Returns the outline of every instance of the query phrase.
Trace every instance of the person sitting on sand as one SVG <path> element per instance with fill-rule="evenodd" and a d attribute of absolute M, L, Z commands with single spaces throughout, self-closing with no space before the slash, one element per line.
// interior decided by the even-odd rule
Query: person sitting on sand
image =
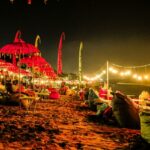
<path fill-rule="evenodd" d="M 88 105 L 91 109 L 96 109 L 96 105 L 95 102 L 97 101 L 95 100 L 99 98 L 98 93 L 94 88 L 90 88 L 89 91 L 88 96 L 88 100 L 86 101 Z"/>
<path fill-rule="evenodd" d="M 84 96 L 84 90 L 82 86 L 79 92 L 79 96 L 81 101 L 83 101 L 85 99 Z"/>
<path fill-rule="evenodd" d="M 62 95 L 66 95 L 67 87 L 67 85 L 66 87 L 64 82 L 62 82 L 62 84 L 59 90 L 59 93 Z"/>

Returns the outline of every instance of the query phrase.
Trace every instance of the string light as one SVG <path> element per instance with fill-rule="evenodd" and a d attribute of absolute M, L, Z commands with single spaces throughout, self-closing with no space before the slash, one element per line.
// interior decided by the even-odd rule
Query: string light
<path fill-rule="evenodd" d="M 150 67 L 150 64 L 143 65 L 139 66 L 123 66 L 114 64 L 110 64 L 112 65 L 110 68 L 109 66 L 109 71 L 114 74 L 118 74 L 117 73 L 121 76 L 123 77 L 126 76 L 131 76 L 135 79 L 139 81 L 148 80 L 149 78 L 148 73 L 147 75 L 146 71 L 145 72 L 144 74 L 141 69 L 145 68 L 145 70 L 146 70 L 146 67 Z M 135 69 L 139 69 L 139 73 L 137 74 L 138 73 L 133 73 L 136 71 L 132 71 L 135 70 Z M 115 69 L 112 67 L 113 66 L 115 67 Z M 133 70 L 131 71 L 132 68 Z M 116 69 L 117 68 L 119 69 Z M 123 70 L 125 71 L 122 71 Z"/>
<path fill-rule="evenodd" d="M 103 80 L 102 77 L 105 73 L 106 75 L 106 71 L 104 70 L 99 74 L 98 74 L 93 77 L 91 77 L 83 76 L 84 79 L 90 81 Z"/>
<path fill-rule="evenodd" d="M 126 68 L 130 69 L 128 68 L 132 69 L 139 68 L 150 67 L 150 64 L 141 65 L 137 66 L 123 66 L 111 63 L 112 65 L 118 67 L 122 68 Z"/>
<path fill-rule="evenodd" d="M 149 76 L 148 75 L 144 75 L 144 79 L 148 80 L 149 78 Z"/>
<path fill-rule="evenodd" d="M 150 79 L 148 74 L 146 72 L 144 73 L 140 71 L 142 73 L 138 74 L 140 73 L 136 73 L 135 69 L 140 69 L 148 67 L 150 67 L 150 64 L 143 65 L 139 66 L 124 66 L 113 64 L 111 62 L 111 66 L 108 68 L 109 72 L 117 75 L 117 74 L 121 76 L 122 77 L 131 77 L 136 80 L 139 81 L 148 80 Z M 100 74 L 93 76 L 95 77 L 91 77 L 83 76 L 83 77 L 85 80 L 90 81 L 102 80 L 101 76 L 102 77 L 105 73 L 106 75 L 106 70 L 103 70 Z"/>

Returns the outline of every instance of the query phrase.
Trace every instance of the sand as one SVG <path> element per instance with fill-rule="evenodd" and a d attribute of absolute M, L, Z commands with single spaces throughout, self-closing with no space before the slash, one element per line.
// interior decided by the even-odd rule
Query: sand
<path fill-rule="evenodd" d="M 121 128 L 113 123 L 107 123 L 102 120 L 98 119 L 94 119 L 96 112 L 89 110 L 87 106 L 82 103 L 77 97 L 65 96 L 61 96 L 60 100 L 55 100 L 47 99 L 37 102 L 35 112 L 33 107 L 28 111 L 24 109 L 19 106 L 8 106 L 0 105 L 0 150 L 55 150 L 92 150 L 100 150 L 129 149 L 131 143 L 135 137 L 140 136 L 140 131 L 131 129 Z M 93 119 L 89 119 L 89 115 L 91 118 L 93 115 Z"/>

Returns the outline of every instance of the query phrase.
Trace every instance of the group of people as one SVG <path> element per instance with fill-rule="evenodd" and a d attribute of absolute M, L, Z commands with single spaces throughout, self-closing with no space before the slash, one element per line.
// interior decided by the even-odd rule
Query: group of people
<path fill-rule="evenodd" d="M 100 85 L 99 88 L 91 86 L 88 86 L 84 88 L 83 89 L 83 86 L 79 92 L 79 96 L 81 101 L 83 101 L 83 104 L 87 105 L 91 110 L 93 110 L 97 111 L 96 114 L 98 116 L 103 116 L 106 120 L 106 118 L 111 116 L 112 115 L 112 111 L 111 102 L 113 95 L 111 93 L 111 88 L 107 89 L 106 86 L 106 84 L 102 85 L 104 86 Z"/>

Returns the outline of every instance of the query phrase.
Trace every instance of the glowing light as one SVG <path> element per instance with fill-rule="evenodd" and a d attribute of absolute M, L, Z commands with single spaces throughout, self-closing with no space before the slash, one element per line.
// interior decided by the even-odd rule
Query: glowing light
<path fill-rule="evenodd" d="M 123 76 L 125 75 L 124 72 L 120 72 L 120 75 Z"/>
<path fill-rule="evenodd" d="M 144 75 L 144 79 L 147 79 L 145 80 L 149 79 L 149 76 L 148 75 Z"/>
<path fill-rule="evenodd" d="M 137 74 L 135 74 L 134 73 L 133 78 L 137 78 Z"/>
<path fill-rule="evenodd" d="M 83 78 L 86 80 L 90 81 L 103 80 L 101 78 L 104 73 L 105 75 L 105 71 L 101 71 L 103 72 L 100 74 L 98 74 L 93 77 L 91 77 L 91 78 L 84 75 Z"/>
<path fill-rule="evenodd" d="M 104 70 L 103 69 L 102 74 L 105 74 L 107 72 Z"/>
<path fill-rule="evenodd" d="M 118 71 L 114 69 L 113 71 L 112 69 L 112 73 L 117 74 L 118 72 Z"/>
<path fill-rule="evenodd" d="M 5 77 L 2 75 L 0 75 L 1 80 L 3 78 Z"/>
<path fill-rule="evenodd" d="M 109 71 L 112 71 L 114 69 L 111 67 L 110 66 Z"/>
<path fill-rule="evenodd" d="M 110 66 L 109 71 L 110 71 L 115 74 L 118 73 L 118 70 L 115 69 L 111 67 Z"/>
<path fill-rule="evenodd" d="M 141 81 L 143 79 L 141 78 L 143 77 L 139 76 L 136 78 Z"/>
<path fill-rule="evenodd" d="M 131 71 L 129 70 L 128 69 L 125 73 L 125 75 L 131 75 Z"/>

